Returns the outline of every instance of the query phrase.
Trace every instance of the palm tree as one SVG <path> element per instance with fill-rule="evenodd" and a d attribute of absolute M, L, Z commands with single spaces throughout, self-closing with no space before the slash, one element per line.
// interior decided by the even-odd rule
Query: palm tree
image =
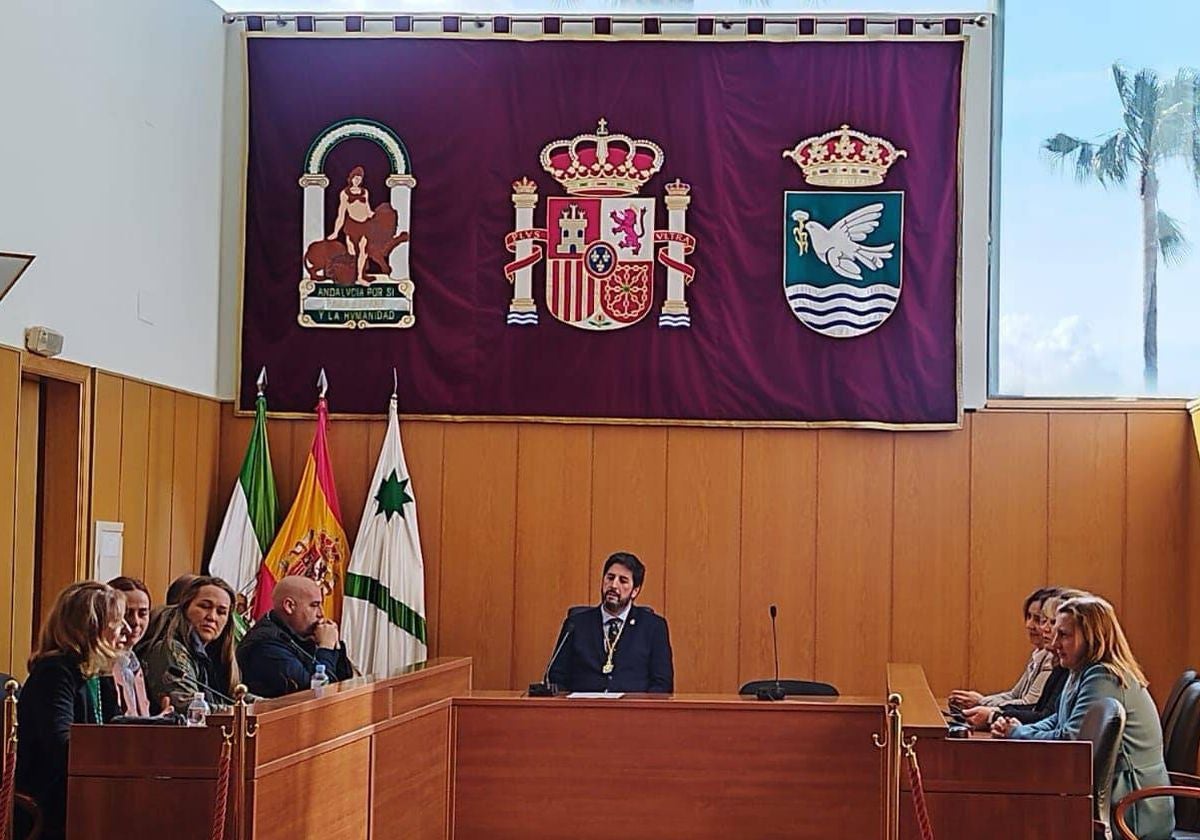
<path fill-rule="evenodd" d="M 1093 142 L 1061 133 L 1044 141 L 1042 147 L 1057 164 L 1072 158 L 1077 182 L 1098 181 L 1101 185 L 1126 184 L 1131 177 L 1136 177 L 1142 206 L 1143 280 L 1143 337 L 1144 379 L 1148 393 L 1157 391 L 1157 269 L 1160 256 L 1165 265 L 1175 265 L 1186 255 L 1189 245 L 1178 222 L 1159 208 L 1159 166 L 1171 158 L 1185 161 L 1196 185 L 1200 189 L 1200 77 L 1195 69 L 1183 68 L 1171 80 L 1161 81 L 1153 70 L 1143 69 L 1132 75 L 1117 62 L 1111 68 L 1121 104 L 1124 126 Z"/>

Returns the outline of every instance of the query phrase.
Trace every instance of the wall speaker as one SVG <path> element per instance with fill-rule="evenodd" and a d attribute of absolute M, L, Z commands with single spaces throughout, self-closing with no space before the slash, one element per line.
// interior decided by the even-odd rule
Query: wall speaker
<path fill-rule="evenodd" d="M 31 326 L 25 330 L 25 346 L 28 351 L 41 356 L 52 357 L 59 355 L 63 351 L 64 338 L 62 334 L 44 326 Z"/>

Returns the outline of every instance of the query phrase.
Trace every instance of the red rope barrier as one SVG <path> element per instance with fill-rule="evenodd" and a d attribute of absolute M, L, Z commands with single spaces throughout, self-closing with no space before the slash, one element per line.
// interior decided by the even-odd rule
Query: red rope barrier
<path fill-rule="evenodd" d="M 15 743 L 4 743 L 4 748 L 2 774 L 0 772 L 0 840 L 12 840 L 12 825 L 14 814 L 14 795 L 16 752 Z"/>
<path fill-rule="evenodd" d="M 216 793 L 215 798 L 212 831 L 211 840 L 223 840 L 225 832 L 231 759 L 231 741 L 224 741 L 219 762 Z"/>
<path fill-rule="evenodd" d="M 905 750 L 908 760 L 908 772 L 913 803 L 918 827 L 922 840 L 935 840 L 926 804 L 920 770 L 914 748 L 909 747 Z"/>

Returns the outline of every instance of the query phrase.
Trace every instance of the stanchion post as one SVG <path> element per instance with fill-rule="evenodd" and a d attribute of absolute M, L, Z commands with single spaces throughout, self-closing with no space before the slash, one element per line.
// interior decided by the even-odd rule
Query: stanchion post
<path fill-rule="evenodd" d="M 899 840 L 899 813 L 900 785 L 903 739 L 901 706 L 903 697 L 898 693 L 893 692 L 888 695 L 885 716 L 885 731 L 882 737 L 877 733 L 872 735 L 873 744 L 879 749 L 884 751 L 885 760 L 884 779 L 884 802 L 883 823 L 881 835 L 885 840 Z"/>
<path fill-rule="evenodd" d="M 10 678 L 4 685 L 2 744 L 0 744 L 0 810 L 0 840 L 9 840 L 12 836 L 15 775 L 16 754 L 18 740 L 17 699 L 18 683 Z"/>
<path fill-rule="evenodd" d="M 234 788 L 235 802 L 234 814 L 237 840 L 244 840 L 251 835 L 247 822 L 249 810 L 246 801 L 246 759 L 248 740 L 256 737 L 257 725 L 249 721 L 249 707 L 245 699 L 249 689 L 243 684 L 238 684 L 234 689 L 233 725 L 236 757 L 236 772 Z"/>

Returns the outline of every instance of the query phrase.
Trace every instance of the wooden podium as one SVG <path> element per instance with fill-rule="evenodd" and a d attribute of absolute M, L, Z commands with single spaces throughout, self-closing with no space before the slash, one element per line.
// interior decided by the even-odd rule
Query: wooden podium
<path fill-rule="evenodd" d="M 621 698 L 527 698 L 516 692 L 472 692 L 470 659 L 440 659 L 387 678 L 357 680 L 255 704 L 249 710 L 244 766 L 233 768 L 225 840 L 406 838 L 646 838 L 893 838 L 918 839 L 906 780 L 897 803 L 888 799 L 887 749 L 877 749 L 873 738 L 886 736 L 884 695 L 770 703 L 723 695 L 626 696 Z M 1085 840 L 1091 833 L 1090 748 L 1086 743 L 1002 742 L 987 739 L 951 740 L 919 666 L 889 666 L 887 689 L 902 695 L 904 734 L 915 738 L 936 837 L 1011 840 L 1035 825 L 1040 836 Z M 214 717 L 206 729 L 73 726 L 67 823 L 71 837 L 166 836 L 183 840 L 210 838 L 225 717 Z"/>

